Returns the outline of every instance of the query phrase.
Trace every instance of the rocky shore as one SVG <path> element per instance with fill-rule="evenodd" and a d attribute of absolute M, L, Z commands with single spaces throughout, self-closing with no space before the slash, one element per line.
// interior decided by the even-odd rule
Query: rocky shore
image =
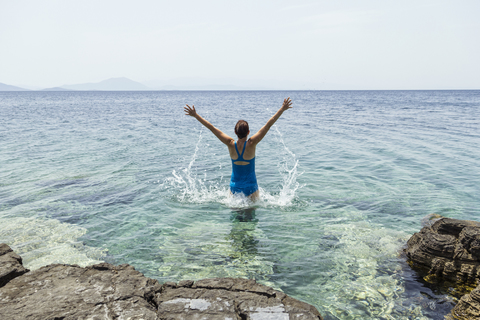
<path fill-rule="evenodd" d="M 315 307 L 292 298 L 281 292 L 247 279 L 221 278 L 193 281 L 169 282 L 161 284 L 156 280 L 148 278 L 127 264 L 116 266 L 105 262 L 83 268 L 77 265 L 52 264 L 33 271 L 23 268 L 21 257 L 5 244 L 0 244 L 0 319 L 150 319 L 174 319 L 289 320 L 316 320 L 323 319 Z M 462 296 L 458 303 L 445 319 L 480 319 L 480 222 L 441 218 L 430 222 L 409 239 L 405 251 L 409 264 L 415 269 L 423 269 L 424 278 L 430 282 L 446 283 L 451 287 L 463 289 L 469 293 Z"/>
<path fill-rule="evenodd" d="M 455 287 L 477 287 L 468 294 L 464 295 L 453 309 L 449 319 L 480 319 L 480 222 L 442 218 L 422 228 L 420 232 L 416 233 L 408 240 L 405 252 L 412 267 L 428 270 L 427 278 L 431 281 L 448 282 Z"/>
<path fill-rule="evenodd" d="M 247 319 L 256 320 L 316 320 L 323 319 L 315 307 L 292 298 L 281 292 L 257 283 L 253 280 L 227 278 L 159 284 L 157 280 L 148 278 L 127 264 L 116 266 L 106 263 L 89 266 L 84 268 L 74 265 L 52 264 L 33 271 L 23 268 L 21 257 L 14 253 L 8 245 L 0 243 L 0 319 L 76 319 L 138 319 L 153 320 L 174 319 L 243 320 Z"/>

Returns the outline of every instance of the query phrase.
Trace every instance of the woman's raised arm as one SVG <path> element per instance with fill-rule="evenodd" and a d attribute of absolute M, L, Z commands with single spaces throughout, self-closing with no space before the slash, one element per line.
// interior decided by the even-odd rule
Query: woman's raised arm
<path fill-rule="evenodd" d="M 278 119 L 283 113 L 285 111 L 291 108 L 292 108 L 292 102 L 289 96 L 286 100 L 285 98 L 281 108 L 275 113 L 275 115 L 270 118 L 267 122 L 257 133 L 253 135 L 250 139 L 255 145 L 259 143 L 262 140 L 269 130 Z"/>
<path fill-rule="evenodd" d="M 233 142 L 234 142 L 234 139 L 233 139 L 215 127 L 209 122 L 203 118 L 199 115 L 197 113 L 193 104 L 191 108 L 188 104 L 184 107 L 185 115 L 191 116 L 195 118 L 203 125 L 211 131 L 220 141 L 228 146 Z"/>

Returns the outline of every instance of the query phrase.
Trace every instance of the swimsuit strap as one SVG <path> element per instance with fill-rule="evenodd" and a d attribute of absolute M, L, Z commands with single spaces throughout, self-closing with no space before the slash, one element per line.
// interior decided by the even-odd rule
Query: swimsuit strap
<path fill-rule="evenodd" d="M 240 158 L 240 154 L 237 147 L 237 143 L 235 140 L 235 148 L 238 156 L 237 160 L 234 161 L 236 161 Z"/>
<path fill-rule="evenodd" d="M 247 161 L 243 159 L 243 155 L 245 151 L 247 141 L 245 141 L 243 149 L 241 155 L 239 152 L 237 147 L 237 143 L 235 140 L 235 147 L 238 157 L 235 161 Z M 251 160 L 247 160 L 249 161 Z"/>
<path fill-rule="evenodd" d="M 244 154 L 247 142 L 248 141 L 245 141 L 241 156 L 243 160 L 243 154 Z"/>

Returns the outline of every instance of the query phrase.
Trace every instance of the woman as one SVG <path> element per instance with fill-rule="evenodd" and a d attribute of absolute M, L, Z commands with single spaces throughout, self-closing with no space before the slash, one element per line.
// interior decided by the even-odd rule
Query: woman
<path fill-rule="evenodd" d="M 230 185 L 230 191 L 234 194 L 241 193 L 253 200 L 259 199 L 259 193 L 258 186 L 255 174 L 255 156 L 256 146 L 264 137 L 269 130 L 282 114 L 285 111 L 291 108 L 292 103 L 289 97 L 284 101 L 282 106 L 267 122 L 260 130 L 249 139 L 248 136 L 250 133 L 248 123 L 243 120 L 239 120 L 235 127 L 235 134 L 239 137 L 237 141 L 224 133 L 215 127 L 209 122 L 196 113 L 194 105 L 184 107 L 185 114 L 196 118 L 200 123 L 206 127 L 222 142 L 227 145 L 232 162 L 232 173 Z"/>

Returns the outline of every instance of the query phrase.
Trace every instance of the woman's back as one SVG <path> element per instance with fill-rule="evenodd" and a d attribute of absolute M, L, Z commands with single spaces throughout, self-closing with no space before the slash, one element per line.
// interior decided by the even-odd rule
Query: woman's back
<path fill-rule="evenodd" d="M 230 186 L 232 193 L 243 193 L 248 196 L 258 191 L 258 186 L 255 171 L 255 156 L 251 159 L 245 159 L 245 152 L 248 145 L 247 141 L 244 141 L 243 148 L 239 148 L 239 144 L 235 143 L 235 151 L 237 156 L 236 159 L 232 159 L 232 172 Z M 241 152 L 238 150 L 242 150 Z"/>
<path fill-rule="evenodd" d="M 232 160 L 239 160 L 237 164 L 241 165 L 244 159 L 245 160 L 249 160 L 255 158 L 256 146 L 255 144 L 251 143 L 251 141 L 246 139 L 239 139 L 235 144 L 236 147 L 230 147 L 229 145 L 229 153 Z M 243 159 L 238 159 L 241 152 L 245 147 L 245 149 L 243 153 Z M 248 163 L 243 163 L 246 164 Z"/>

